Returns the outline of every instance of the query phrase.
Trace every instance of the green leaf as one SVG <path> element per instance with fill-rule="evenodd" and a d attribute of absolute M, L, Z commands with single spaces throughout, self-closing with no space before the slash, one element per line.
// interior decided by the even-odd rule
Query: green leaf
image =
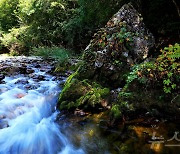
<path fill-rule="evenodd" d="M 168 80 L 164 80 L 163 82 L 165 85 L 169 85 L 171 83 L 170 79 L 166 79 Z"/>
<path fill-rule="evenodd" d="M 171 86 L 173 90 L 174 89 L 176 88 L 176 84 L 172 84 Z"/>

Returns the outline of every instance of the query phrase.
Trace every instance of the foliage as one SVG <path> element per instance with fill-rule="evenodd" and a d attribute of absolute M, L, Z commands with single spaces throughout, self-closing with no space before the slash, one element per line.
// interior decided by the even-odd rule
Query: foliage
<path fill-rule="evenodd" d="M 117 102 L 113 103 L 110 111 L 112 117 L 116 119 L 118 119 L 122 118 L 123 114 L 128 112 L 129 111 L 133 111 L 134 109 L 134 108 L 130 103 L 129 105 L 128 101 L 123 101 L 122 98 L 120 102 L 120 100 Z M 128 93 L 122 93 L 124 92 L 120 93 L 120 95 L 128 94 L 127 98 L 129 99 L 130 98 Z M 124 96 L 119 96 L 122 97 Z"/>
<path fill-rule="evenodd" d="M 19 28 L 11 28 L 13 29 L 9 30 L 9 33 L 6 33 L 2 34 L 2 37 L 0 37 L 0 41 L 2 42 L 3 46 L 4 46 L 9 49 L 10 52 L 25 52 L 27 47 L 28 48 L 31 44 L 30 45 L 31 35 L 27 35 L 27 33 L 26 33 L 29 27 L 25 26 L 23 26 Z"/>
<path fill-rule="evenodd" d="M 72 46 L 80 48 L 85 48 L 89 42 L 92 36 L 97 29 L 105 25 L 106 23 L 112 15 L 118 11 L 118 10 L 124 3 L 130 1 L 128 0 L 108 0 L 110 1 L 104 0 L 78 0 L 79 7 L 78 7 L 76 16 L 68 21 L 68 23 L 64 25 L 64 30 L 66 42 L 72 47 Z"/>
<path fill-rule="evenodd" d="M 179 61 L 180 55 L 180 48 L 179 44 L 176 43 L 173 47 L 173 45 L 169 45 L 169 47 L 165 47 L 164 50 L 161 50 L 161 54 L 155 61 L 147 62 L 146 63 L 135 66 L 133 70 L 129 75 L 127 79 L 127 84 L 129 84 L 135 80 L 137 80 L 141 83 L 146 84 L 146 87 L 154 87 L 164 89 L 162 90 L 166 93 L 171 93 L 176 91 L 180 88 L 178 82 L 179 84 L 180 79 L 179 74 L 180 76 L 180 65 Z"/>
<path fill-rule="evenodd" d="M 20 0 L 0 0 L 0 31 L 8 32 L 8 30 L 18 25 L 18 20 L 15 14 L 15 13 L 17 10 L 18 1 Z"/>
<path fill-rule="evenodd" d="M 97 0 L 93 0 L 93 2 L 89 0 L 55 0 L 12 0 L 4 1 L 6 0 L 1 0 L 0 5 L 0 30 L 3 31 L 4 35 L 8 33 L 13 33 L 14 29 L 16 29 L 16 31 L 22 39 L 19 40 L 19 37 L 15 37 L 15 35 L 13 39 L 13 34 L 10 34 L 14 42 L 21 42 L 24 46 L 24 48 L 31 49 L 31 47 L 43 46 L 62 45 L 68 45 L 69 47 L 73 47 L 84 48 L 88 43 L 92 35 L 96 29 L 104 25 L 115 12 L 119 9 L 119 5 L 124 3 L 123 0 L 121 1 L 112 0 L 108 1 L 103 0 L 101 1 Z M 24 35 L 21 32 L 22 27 L 28 27 Z M 94 19 L 96 16 L 96 20 Z"/>
<path fill-rule="evenodd" d="M 118 104 L 114 104 L 111 109 L 111 113 L 113 117 L 117 119 L 121 117 L 122 115 L 122 113 L 120 109 L 121 108 Z"/>
<path fill-rule="evenodd" d="M 120 50 L 124 45 L 127 49 L 129 46 L 129 45 L 132 41 L 134 34 L 128 31 L 125 23 L 121 22 L 119 26 L 116 30 L 118 32 L 114 33 L 111 33 L 113 32 L 108 30 L 110 29 L 105 29 L 107 28 L 101 30 L 96 33 L 95 32 L 94 38 L 98 38 L 96 39 L 95 39 L 91 42 L 94 50 L 99 51 L 97 50 L 102 50 L 105 48 L 103 47 L 109 46 L 109 50 L 118 52 L 119 48 Z M 112 53 L 113 54 L 115 52 L 112 52 Z"/>
<path fill-rule="evenodd" d="M 169 105 L 169 108 L 173 108 L 171 112 L 175 112 L 177 108 L 175 104 L 174 105 L 169 102 L 180 103 L 176 100 L 179 95 L 180 88 L 179 84 L 180 80 L 180 60 L 179 62 L 180 54 L 180 47 L 177 43 L 174 45 L 170 45 L 161 50 L 161 55 L 156 59 L 149 62 L 145 62 L 141 64 L 136 65 L 131 68 L 131 72 L 127 75 L 126 79 L 126 83 L 118 95 L 117 101 L 112 104 L 111 114 L 115 119 L 120 118 L 125 114 L 126 114 L 130 111 L 134 111 L 137 109 L 144 109 L 150 111 L 153 106 L 160 108 L 163 106 L 164 111 Z"/>
<path fill-rule="evenodd" d="M 0 27 L 0 29 L 3 33 L 1 40 L 1 44 L 8 48 L 8 49 L 17 44 L 23 48 L 26 48 L 28 50 L 21 52 L 26 52 L 32 48 L 30 47 L 47 46 L 58 45 L 63 42 L 62 31 L 62 26 L 64 22 L 73 16 L 74 12 L 74 6 L 70 4 L 70 0 L 67 1 L 65 0 L 18 0 L 13 0 L 11 3 L 7 4 L 6 1 L 1 1 L 0 6 L 5 7 L 5 9 L 2 9 L 0 13 L 0 20 L 2 20 Z M 19 48 L 15 49 L 21 51 L 21 48 Z M 9 27 L 4 27 L 7 26 Z"/>
<path fill-rule="evenodd" d="M 134 6 L 138 6 L 137 9 L 142 13 L 145 20 L 148 26 L 156 35 L 169 34 L 170 31 L 174 36 L 178 36 L 179 32 L 178 14 L 172 1 L 170 0 L 165 1 L 161 0 L 154 0 L 145 2 L 141 0 L 136 1 L 132 0 L 62 0 L 0 0 L 0 27 L 1 39 L 7 41 L 0 41 L 0 46 L 4 47 L 11 48 L 15 51 L 23 49 L 22 52 L 27 52 L 31 47 L 61 45 L 68 47 L 79 49 L 84 49 L 89 42 L 92 36 L 97 29 L 104 26 L 109 19 L 122 5 L 131 1 Z M 121 42 L 125 39 L 121 37 L 125 35 L 122 35 L 117 34 Z M 20 48 L 13 48 L 14 44 L 17 44 L 14 46 L 20 46 Z M 22 28 L 23 30 L 26 26 L 26 30 L 22 33 Z M 7 37 L 11 37 L 8 41 Z M 103 46 L 103 42 L 100 44 Z M 127 40 L 129 37 L 127 35 Z M 11 46 L 11 41 L 13 43 Z M 13 34 L 16 33 L 17 35 Z"/>
<path fill-rule="evenodd" d="M 73 12 L 73 8 L 72 8 L 68 5 L 68 1 L 62 0 L 55 0 L 57 1 L 51 0 L 30 0 L 26 1 L 22 0 L 19 0 L 19 9 L 17 13 L 18 19 L 19 19 L 21 24 L 29 25 L 32 29 L 29 29 L 29 33 L 31 33 L 35 36 L 31 37 L 36 40 L 34 45 L 40 45 L 40 44 L 49 46 L 53 44 L 57 44 L 61 42 L 62 32 L 62 26 L 63 22 L 72 16 Z"/>
<path fill-rule="evenodd" d="M 163 87 L 165 93 L 171 93 L 173 89 L 174 90 L 175 90 L 179 88 L 177 84 L 179 83 L 180 77 L 179 78 L 180 72 L 180 65 L 179 61 L 180 55 L 180 48 L 179 44 L 175 44 L 174 46 L 170 45 L 169 45 L 168 49 L 167 47 L 160 51 L 163 53 L 158 57 L 155 63 L 156 70 L 157 69 L 159 72 L 160 78 L 162 78 L 163 80 L 164 89 Z"/>

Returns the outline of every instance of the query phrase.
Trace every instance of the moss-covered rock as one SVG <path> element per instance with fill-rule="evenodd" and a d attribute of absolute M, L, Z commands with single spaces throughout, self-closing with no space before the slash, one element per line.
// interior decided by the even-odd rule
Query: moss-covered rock
<path fill-rule="evenodd" d="M 103 107 L 103 108 L 107 105 L 105 102 L 107 101 L 110 91 L 108 88 L 104 88 L 98 84 L 94 82 L 90 82 L 89 80 L 83 80 L 81 81 L 72 77 L 76 75 L 77 74 L 74 74 L 70 76 L 65 84 L 65 86 L 63 90 L 60 95 L 59 100 L 59 108 L 62 109 L 73 109 L 80 108 L 88 110 L 88 109 L 93 108 L 98 109 Z"/>
<path fill-rule="evenodd" d="M 125 75 L 129 72 L 132 65 L 139 62 L 144 60 L 147 56 L 149 50 L 154 44 L 154 38 L 152 34 L 148 31 L 143 22 L 140 14 L 135 10 L 131 4 L 126 4 L 111 18 L 105 27 L 100 29 L 94 36 L 89 45 L 86 49 L 84 53 L 83 58 L 84 62 L 79 69 L 79 77 L 82 79 L 93 79 L 97 81 L 103 85 L 111 87 L 116 87 L 120 86 L 125 79 Z"/>
<path fill-rule="evenodd" d="M 123 86 L 130 69 L 134 64 L 144 60 L 147 56 L 148 51 L 154 44 L 154 38 L 152 34 L 148 31 L 143 22 L 141 16 L 134 8 L 131 4 L 126 4 L 111 18 L 105 27 L 100 29 L 94 36 L 89 45 L 84 52 L 83 57 L 83 61 L 75 73 L 68 78 L 64 88 L 60 95 L 59 102 L 59 109 L 70 109 L 81 108 L 86 109 L 93 108 L 97 109 L 107 105 L 107 99 L 110 95 L 110 90 L 103 87 L 109 87 L 110 89 L 117 88 Z M 116 110 L 123 105 L 112 106 L 112 108 L 117 117 L 121 116 L 121 111 Z"/>

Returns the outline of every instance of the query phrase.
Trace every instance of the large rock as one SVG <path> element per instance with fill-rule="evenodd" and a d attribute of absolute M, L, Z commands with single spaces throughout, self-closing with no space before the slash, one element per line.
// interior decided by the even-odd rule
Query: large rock
<path fill-rule="evenodd" d="M 79 69 L 82 78 L 95 78 L 96 80 L 103 81 L 106 83 L 110 83 L 115 85 L 119 85 L 123 79 L 123 75 L 126 74 L 132 65 L 136 63 L 141 62 L 146 58 L 147 58 L 148 52 L 154 45 L 154 37 L 145 26 L 142 20 L 143 20 L 140 14 L 135 10 L 133 6 L 129 3 L 124 5 L 108 22 L 106 26 L 102 28 L 96 33 L 88 46 L 85 51 L 84 58 L 84 65 Z"/>
<path fill-rule="evenodd" d="M 60 109 L 89 108 L 91 107 L 96 109 L 105 106 L 111 106 L 110 89 L 118 88 L 124 85 L 123 81 L 124 82 L 128 73 L 130 72 L 130 68 L 136 63 L 142 62 L 147 56 L 149 50 L 154 44 L 154 39 L 153 35 L 149 32 L 142 21 L 140 14 L 135 10 L 131 4 L 126 4 L 121 8 L 117 14 L 115 14 L 105 27 L 100 29 L 94 36 L 89 45 L 86 49 L 83 55 L 83 61 L 77 71 L 69 77 L 61 94 L 59 98 L 59 103 L 58 105 Z"/>
<path fill-rule="evenodd" d="M 134 8 L 131 4 L 126 4 L 119 10 L 107 24 L 107 27 L 110 28 L 116 27 L 117 29 L 123 23 L 125 26 L 128 32 L 132 33 L 132 42 L 130 43 L 131 47 L 129 50 L 130 52 L 130 56 L 135 60 L 141 60 L 147 58 L 148 52 L 150 48 L 154 46 L 155 41 L 153 36 L 145 26 L 144 22 L 143 24 L 143 19 L 141 16 Z"/>

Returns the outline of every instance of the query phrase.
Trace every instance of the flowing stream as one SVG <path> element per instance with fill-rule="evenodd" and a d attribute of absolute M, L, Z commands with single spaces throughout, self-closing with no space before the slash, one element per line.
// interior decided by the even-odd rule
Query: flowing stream
<path fill-rule="evenodd" d="M 174 136 L 175 132 L 179 132 L 180 124 L 178 121 L 174 122 L 169 122 L 164 119 L 159 120 L 154 117 L 147 118 L 143 117 L 126 122 L 126 124 L 121 124 L 116 128 L 109 128 L 107 124 L 109 122 L 106 113 L 100 113 L 91 115 L 89 118 L 64 114 L 56 109 L 58 96 L 61 90 L 61 84 L 64 83 L 66 78 L 51 75 L 53 68 L 53 60 L 45 61 L 40 58 L 34 57 L 11 57 L 5 58 L 0 55 L 0 154 L 86 154 L 90 154 L 94 153 L 101 154 L 141 153 L 168 153 L 180 153 L 179 136 L 172 142 L 166 142 Z M 152 147 L 151 141 L 154 131 L 157 136 L 163 136 L 166 143 L 176 145 L 173 147 L 165 146 L 165 144 L 158 144 Z"/>
<path fill-rule="evenodd" d="M 56 106 L 58 95 L 61 89 L 59 87 L 60 82 L 63 82 L 63 79 L 59 81 L 55 79 L 55 77 L 47 73 L 52 69 L 50 64 L 44 62 L 40 59 L 32 57 L 27 58 L 25 57 L 10 58 L 4 59 L 1 56 L 0 61 L 1 66 L 0 67 L 2 69 L 0 73 L 8 71 L 8 73 L 2 81 L 1 79 L 0 88 L 0 154 L 53 154 L 57 153 L 62 154 L 80 154 L 85 153 L 80 149 L 75 149 L 65 136 L 61 132 L 61 127 L 55 122 L 58 112 L 56 109 Z M 25 73 L 21 73 L 23 69 Z"/>

